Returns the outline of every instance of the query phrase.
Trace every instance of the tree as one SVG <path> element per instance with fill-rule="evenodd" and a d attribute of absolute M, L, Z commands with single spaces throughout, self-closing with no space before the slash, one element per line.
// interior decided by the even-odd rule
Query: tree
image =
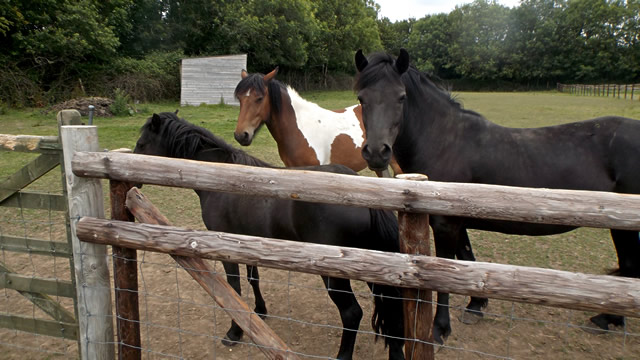
<path fill-rule="evenodd" d="M 415 23 L 409 36 L 408 49 L 412 57 L 412 62 L 420 71 L 432 72 L 440 77 L 447 78 L 454 78 L 458 77 L 450 52 L 451 47 L 456 39 L 456 34 L 452 29 L 452 25 L 447 14 L 442 13 L 434 15 L 427 16 L 419 20 Z"/>
<path fill-rule="evenodd" d="M 322 49 L 322 55 L 318 57 L 326 62 L 322 65 L 325 72 L 329 70 L 341 72 L 352 72 L 354 68 L 353 61 L 353 56 L 356 50 L 361 49 L 367 52 L 382 50 L 382 46 L 376 22 L 377 12 L 376 4 L 366 0 L 313 0 L 316 7 L 315 17 L 319 22 L 320 30 L 313 42 L 313 48 Z M 309 66 L 316 66 L 321 64 L 310 63 Z"/>
<path fill-rule="evenodd" d="M 453 41 L 449 50 L 451 60 L 459 74 L 469 79 L 485 80 L 498 78 L 505 63 L 505 51 L 504 46 L 508 31 L 510 9 L 498 4 L 494 1 L 476 0 L 472 3 L 458 7 L 449 14 L 450 28 L 453 35 Z"/>
<path fill-rule="evenodd" d="M 411 18 L 407 20 L 403 20 L 392 22 L 387 18 L 383 17 L 384 18 L 377 20 L 381 43 L 385 51 L 394 54 L 398 54 L 400 49 L 403 48 L 407 49 L 410 48 L 409 41 L 410 43 L 410 37 L 414 30 L 417 23 L 415 19 Z"/>
<path fill-rule="evenodd" d="M 559 59 L 564 55 L 560 45 L 561 38 L 567 35 L 562 30 L 561 24 L 564 1 L 552 0 L 523 0 L 519 7 L 512 11 L 511 23 L 506 41 L 506 63 L 502 73 L 504 77 L 520 83 L 537 82 L 558 79 L 564 77 L 565 73 L 562 69 L 558 67 Z"/>
<path fill-rule="evenodd" d="M 0 50 L 0 58 L 5 65 L 0 76 L 0 83 L 10 81 L 19 85 L 2 87 L 2 96 L 12 102 L 21 97 L 15 93 L 43 85 L 41 89 L 48 92 L 50 97 L 54 98 L 65 92 L 69 94 L 74 85 L 71 81 L 90 70 L 93 64 L 106 63 L 113 59 L 120 44 L 115 29 L 120 28 L 126 29 L 129 25 L 126 21 L 126 9 L 133 0 L 117 0 L 109 2 L 103 2 L 95 0 L 84 1 L 11 0 L 0 4 Z M 31 99 L 32 102 L 41 102 L 43 99 Z"/>

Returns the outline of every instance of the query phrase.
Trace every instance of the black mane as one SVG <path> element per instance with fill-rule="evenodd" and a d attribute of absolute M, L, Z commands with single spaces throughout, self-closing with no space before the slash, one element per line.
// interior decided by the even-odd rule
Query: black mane
<path fill-rule="evenodd" d="M 190 123 L 179 117 L 173 112 L 163 112 L 156 115 L 161 119 L 161 128 L 153 130 L 155 124 L 153 120 L 155 116 L 150 118 L 141 129 L 141 133 L 152 131 L 159 133 L 161 137 L 162 144 L 168 148 L 168 152 L 171 157 L 193 159 L 198 152 L 205 150 L 218 150 L 228 155 L 227 162 L 237 164 L 264 167 L 273 167 L 273 166 L 250 155 L 239 149 L 233 147 L 220 138 L 216 136 L 208 130 Z"/>
<path fill-rule="evenodd" d="M 401 78 L 407 90 L 407 93 L 418 94 L 425 97 L 425 89 L 431 89 L 448 100 L 450 104 L 458 108 L 462 109 L 462 105 L 453 97 L 449 90 L 444 87 L 439 80 L 435 79 L 435 75 L 431 75 L 420 71 L 411 64 L 407 71 L 403 73 Z M 394 59 L 390 54 L 378 52 L 371 54 L 367 59 L 369 64 L 357 75 L 354 90 L 357 91 L 360 89 L 365 88 L 385 77 L 390 76 L 391 72 L 396 72 Z"/>
<path fill-rule="evenodd" d="M 248 91 L 253 89 L 263 96 L 266 88 L 264 81 L 264 75 L 259 73 L 250 74 L 239 82 L 234 92 L 234 96 L 238 98 Z M 282 106 L 282 100 L 281 91 L 286 89 L 285 84 L 275 79 L 271 79 L 268 84 L 269 99 L 273 110 L 276 114 L 280 113 Z"/>

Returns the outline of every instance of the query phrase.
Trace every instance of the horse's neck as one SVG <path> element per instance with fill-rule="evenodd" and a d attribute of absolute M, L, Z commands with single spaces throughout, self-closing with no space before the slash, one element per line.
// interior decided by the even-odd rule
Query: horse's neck
<path fill-rule="evenodd" d="M 317 111 L 328 111 L 300 97 L 295 91 L 289 87 L 282 90 L 281 105 L 279 113 L 272 112 L 270 121 L 266 124 L 273 137 L 277 144 L 280 156 L 286 166 L 297 166 L 314 164 L 307 159 L 312 158 L 317 159 L 316 154 L 311 148 L 308 140 L 302 130 L 298 121 L 305 121 L 318 116 Z M 317 110 L 314 117 L 314 109 Z"/>
<path fill-rule="evenodd" d="M 445 151 L 452 146 L 457 135 L 462 133 L 465 127 L 469 125 L 468 120 L 476 121 L 467 117 L 462 109 L 451 101 L 447 95 L 438 91 L 435 95 L 420 97 L 409 95 L 408 110 L 404 113 L 401 129 L 394 145 L 394 150 L 398 162 L 403 169 L 407 166 L 407 171 L 425 171 L 429 170 L 433 164 L 433 157 Z"/>

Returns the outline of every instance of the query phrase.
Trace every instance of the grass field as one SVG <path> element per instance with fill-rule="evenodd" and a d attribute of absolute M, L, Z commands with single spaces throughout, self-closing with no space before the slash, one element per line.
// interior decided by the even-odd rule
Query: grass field
<path fill-rule="evenodd" d="M 438 357 L 483 358 L 485 353 L 520 358 L 640 358 L 640 326 L 635 319 L 630 321 L 625 334 L 598 337 L 570 328 L 569 324 L 580 324 L 592 314 L 495 301 L 490 301 L 489 316 L 479 325 L 465 326 L 455 322 L 452 335 L 447 344 L 453 347 L 440 350 Z M 473 230 L 470 236 L 477 258 L 482 261 L 541 267 L 600 274 L 617 266 L 615 253 L 607 230 L 585 228 L 561 235 L 542 237 L 510 236 Z M 640 119 L 640 101 L 621 100 L 609 98 L 581 97 L 551 92 L 534 93 L 454 93 L 455 97 L 465 108 L 479 112 L 493 122 L 510 127 L 538 127 L 582 120 L 605 115 L 617 115 Z M 232 137 L 239 108 L 221 105 L 181 107 L 174 102 L 139 106 L 145 111 L 131 117 L 95 118 L 102 149 L 134 148 L 140 127 L 153 112 L 174 111 L 179 108 L 179 115 L 187 120 L 210 130 L 238 147 Z M 181 189 L 170 190 L 155 186 L 144 187 L 144 192 L 165 214 L 175 224 L 196 229 L 203 229 L 198 201 L 193 191 Z M 0 134 L 57 135 L 56 113 L 43 114 L 40 109 L 10 110 L 0 117 Z M 356 103 L 355 94 L 350 91 L 301 93 L 302 96 L 327 108 L 341 108 Z M 245 148 L 250 154 L 274 164 L 281 165 L 273 139 L 265 128 L 259 133 L 250 147 Z M 33 155 L 3 153 L 0 162 L 0 180 L 19 169 Z M 31 186 L 35 189 L 56 192 L 61 187 L 59 174 L 52 173 Z M 0 208 L 0 230 L 6 234 L 14 220 L 32 217 L 27 211 L 13 216 Z M 29 230 L 29 236 L 39 233 L 60 231 L 45 228 L 38 230 Z M 455 306 L 464 306 L 464 296 L 452 297 Z M 254 356 L 236 349 L 237 358 L 248 358 Z M 336 312 L 324 300 L 325 313 Z M 369 358 L 365 345 L 358 358 Z M 459 348 L 470 349 L 470 353 L 460 352 Z M 494 341 L 496 337 L 509 340 Z M 385 357 L 376 353 L 376 359 Z M 20 227 L 21 234 L 28 231 Z M 332 347 L 328 354 L 334 355 Z M 372 175 L 367 170 L 363 175 Z"/>

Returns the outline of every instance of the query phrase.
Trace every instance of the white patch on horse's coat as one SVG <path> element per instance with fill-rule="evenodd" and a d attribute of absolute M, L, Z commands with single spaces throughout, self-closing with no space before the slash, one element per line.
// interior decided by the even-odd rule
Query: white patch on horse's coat
<path fill-rule="evenodd" d="M 295 113 L 298 127 L 309 144 L 314 151 L 320 164 L 329 164 L 331 157 L 331 147 L 336 137 L 341 134 L 348 135 L 353 141 L 355 147 L 361 147 L 364 141 L 364 134 L 360 126 L 359 121 L 355 114 L 354 109 L 358 106 L 357 104 L 345 109 L 346 111 L 339 113 L 325 109 L 316 104 L 303 99 L 293 88 L 287 86 L 287 90 L 291 99 L 291 103 Z"/>
<path fill-rule="evenodd" d="M 249 97 L 251 93 L 251 89 L 249 89 L 245 95 L 245 97 Z"/>

